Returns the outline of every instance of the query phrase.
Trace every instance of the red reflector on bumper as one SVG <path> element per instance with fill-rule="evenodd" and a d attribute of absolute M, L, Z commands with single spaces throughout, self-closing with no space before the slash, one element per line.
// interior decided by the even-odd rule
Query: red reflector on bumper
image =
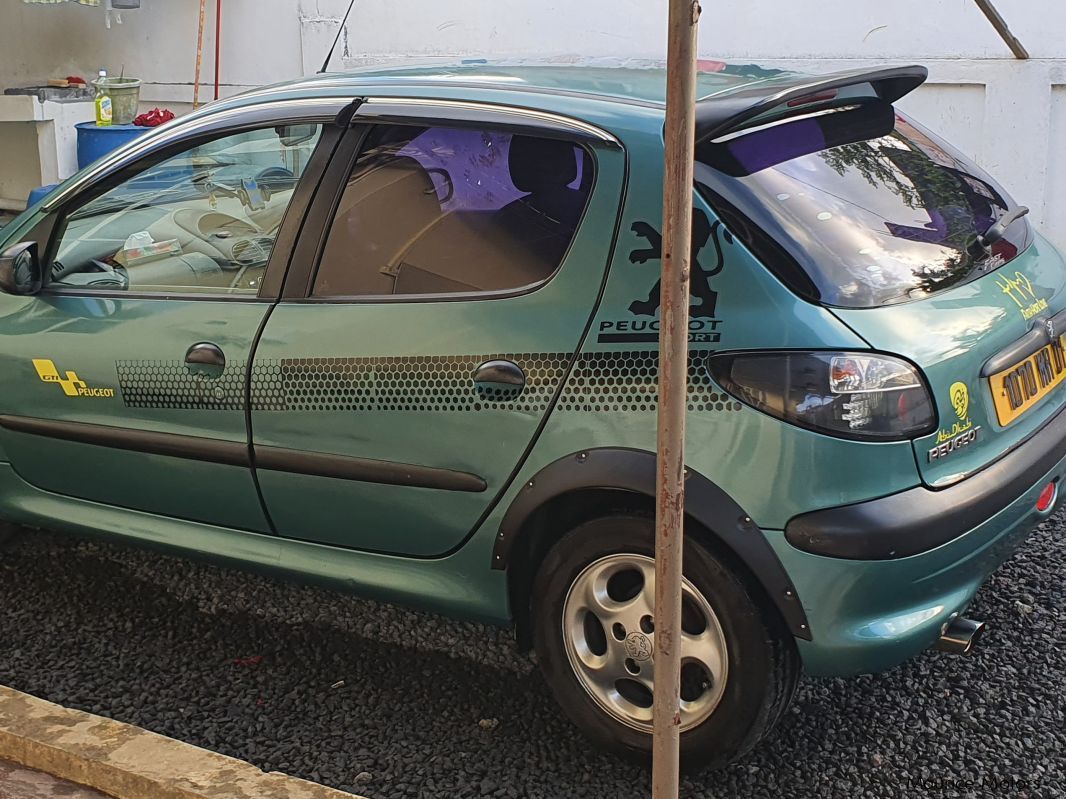
<path fill-rule="evenodd" d="M 1057 496 L 1057 482 L 1051 482 L 1043 489 L 1036 502 L 1036 509 L 1040 512 L 1046 512 L 1054 503 Z"/>

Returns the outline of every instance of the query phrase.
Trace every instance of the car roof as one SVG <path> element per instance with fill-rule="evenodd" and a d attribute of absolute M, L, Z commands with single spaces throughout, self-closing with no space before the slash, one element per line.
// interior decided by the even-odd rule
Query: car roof
<path fill-rule="evenodd" d="M 666 73 L 661 64 L 649 62 L 634 66 L 627 61 L 624 65 L 490 62 L 477 60 L 455 64 L 403 65 L 324 73 L 257 89 L 207 105 L 182 118 L 186 122 L 224 111 L 274 101 L 318 97 L 389 97 L 434 98 L 471 101 L 516 106 L 568 115 L 617 134 L 636 131 L 660 137 L 665 101 Z M 763 82 L 770 86 L 797 74 L 750 64 L 738 65 L 716 61 L 702 61 L 697 83 L 697 98 L 731 93 Z"/>
<path fill-rule="evenodd" d="M 538 64 L 494 64 L 478 62 L 453 65 L 416 65 L 385 68 L 369 68 L 339 73 L 328 73 L 303 80 L 300 84 L 309 88 L 322 83 L 346 83 L 354 88 L 362 86 L 415 85 L 430 87 L 460 86 L 487 92 L 495 90 L 543 95 L 571 95 L 617 103 L 661 106 L 665 102 L 666 72 L 661 66 L 640 67 Z M 739 65 L 705 61 L 697 79 L 697 97 L 703 97 L 738 88 L 786 74 L 781 70 L 766 69 L 755 65 Z"/>
<path fill-rule="evenodd" d="M 377 95 L 426 96 L 524 105 L 535 108 L 576 113 L 588 112 L 618 116 L 624 105 L 633 113 L 645 108 L 661 118 L 665 99 L 665 68 L 652 64 L 646 67 L 582 65 L 479 63 L 394 66 L 325 73 L 261 88 L 207 105 L 191 116 L 273 100 L 315 96 L 372 96 Z M 771 83 L 796 73 L 750 65 L 741 65 L 704 61 L 697 82 L 697 98 L 733 92 L 763 81 Z"/>

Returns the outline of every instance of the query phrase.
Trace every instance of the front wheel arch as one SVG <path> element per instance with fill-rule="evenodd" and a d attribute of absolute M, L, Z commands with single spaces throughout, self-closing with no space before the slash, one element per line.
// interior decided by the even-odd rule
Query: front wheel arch
<path fill-rule="evenodd" d="M 520 643 L 529 645 L 529 597 L 534 576 L 548 550 L 565 532 L 584 521 L 614 510 L 654 512 L 656 454 L 636 449 L 600 448 L 580 451 L 554 461 L 528 480 L 507 510 L 496 537 L 492 555 L 492 569 L 507 571 L 511 609 Z M 686 529 L 728 555 L 756 582 L 794 637 L 811 640 L 811 631 L 798 594 L 785 569 L 757 525 L 725 491 L 692 468 L 686 469 Z"/>

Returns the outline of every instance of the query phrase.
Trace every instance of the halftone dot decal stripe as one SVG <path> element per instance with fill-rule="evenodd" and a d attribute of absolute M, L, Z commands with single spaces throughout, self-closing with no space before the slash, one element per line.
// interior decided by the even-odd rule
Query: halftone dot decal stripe
<path fill-rule="evenodd" d="M 258 410 L 278 410 L 280 405 L 291 411 L 353 411 L 446 412 L 497 409 L 534 413 L 545 412 L 565 372 L 568 356 L 561 353 L 428 356 L 392 358 L 325 358 L 291 359 L 254 364 L 252 380 L 253 407 Z M 476 386 L 472 377 L 479 366 L 491 360 L 508 360 L 518 365 L 526 375 L 525 388 Z"/>
<path fill-rule="evenodd" d="M 528 353 L 522 354 L 453 355 L 377 358 L 312 358 L 257 361 L 252 364 L 251 391 L 253 410 L 284 412 L 475 412 L 485 410 L 505 410 L 538 415 L 545 413 L 564 376 L 570 356 L 564 353 Z M 655 412 L 658 398 L 657 354 L 656 350 L 586 353 L 577 358 L 555 412 Z M 244 364 L 232 362 L 219 379 L 196 377 L 179 361 L 121 361 L 116 364 L 122 397 L 128 407 L 218 410 L 244 410 Z M 741 404 L 715 389 L 702 362 L 705 353 L 690 353 L 689 366 L 688 410 L 698 412 L 741 410 Z M 479 366 L 493 360 L 508 360 L 518 365 L 526 375 L 525 387 L 475 385 L 473 378 Z"/>
<path fill-rule="evenodd" d="M 658 352 L 653 350 L 585 353 L 578 360 L 556 406 L 556 412 L 655 412 L 658 404 Z M 741 404 L 716 390 L 703 363 L 705 353 L 696 352 L 689 355 L 688 370 L 688 411 L 732 411 L 741 409 Z"/>
<path fill-rule="evenodd" d="M 192 374 L 182 361 L 119 361 L 115 364 L 123 401 L 127 407 L 220 410 L 242 410 L 244 406 L 244 363 L 232 363 L 218 379 L 204 379 Z"/>

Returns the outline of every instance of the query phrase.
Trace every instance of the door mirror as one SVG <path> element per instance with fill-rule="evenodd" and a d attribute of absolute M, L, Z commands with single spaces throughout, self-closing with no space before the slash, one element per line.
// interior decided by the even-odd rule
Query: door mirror
<path fill-rule="evenodd" d="M 42 287 L 43 277 L 36 242 L 24 242 L 11 247 L 0 255 L 0 290 L 9 294 L 22 296 L 38 294 Z"/>

